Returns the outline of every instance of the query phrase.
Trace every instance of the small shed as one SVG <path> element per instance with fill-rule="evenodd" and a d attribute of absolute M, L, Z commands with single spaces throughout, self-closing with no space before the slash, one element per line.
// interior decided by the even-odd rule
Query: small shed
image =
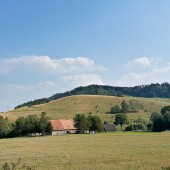
<path fill-rule="evenodd" d="M 74 126 L 74 122 L 73 119 L 61 119 L 59 120 L 50 120 L 51 123 L 53 128 L 52 135 L 63 134 L 71 133 L 75 133 L 77 132 L 77 128 Z"/>
<path fill-rule="evenodd" d="M 117 129 L 115 125 L 116 124 L 110 124 L 106 123 L 108 124 L 104 124 L 104 131 L 107 132 L 113 132 L 117 131 Z"/>

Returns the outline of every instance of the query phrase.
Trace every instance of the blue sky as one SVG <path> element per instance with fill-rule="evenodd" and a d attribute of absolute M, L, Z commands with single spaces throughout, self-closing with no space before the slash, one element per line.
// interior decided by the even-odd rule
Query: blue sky
<path fill-rule="evenodd" d="M 42 0 L 31 0 L 27 1 L 19 0 L 7 0 L 5 1 L 0 1 L 0 92 L 1 96 L 0 101 L 0 111 L 5 111 L 9 108 L 11 109 L 18 104 L 43 97 L 48 97 L 55 93 L 66 91 L 81 85 L 98 84 L 104 84 L 116 86 L 132 86 L 144 84 L 169 82 L 170 64 L 170 50 L 169 46 L 170 42 L 170 0 L 123 0 L 119 1 L 115 0 L 86 0 L 82 1 L 78 0 L 52 0 L 48 1 Z"/>

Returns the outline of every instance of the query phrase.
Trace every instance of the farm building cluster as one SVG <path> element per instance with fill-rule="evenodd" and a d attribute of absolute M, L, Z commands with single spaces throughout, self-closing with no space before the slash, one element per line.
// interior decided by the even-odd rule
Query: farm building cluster
<path fill-rule="evenodd" d="M 50 120 L 51 123 L 53 128 L 52 135 L 70 134 L 73 134 L 77 132 L 78 130 L 74 125 L 74 120 L 72 119 L 62 119 L 58 120 Z M 113 124 L 106 123 L 108 124 L 104 124 L 104 131 L 107 132 L 113 132 L 117 131 L 116 126 Z"/>

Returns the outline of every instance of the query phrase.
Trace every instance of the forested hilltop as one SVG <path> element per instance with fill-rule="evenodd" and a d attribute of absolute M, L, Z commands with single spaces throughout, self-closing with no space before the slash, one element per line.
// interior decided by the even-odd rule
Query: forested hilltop
<path fill-rule="evenodd" d="M 62 93 L 58 93 L 48 98 L 39 99 L 22 104 L 16 107 L 15 108 L 15 109 L 18 108 L 25 106 L 29 106 L 46 103 L 50 101 L 58 99 L 64 97 L 75 95 L 87 95 L 85 94 L 94 95 L 100 95 L 117 96 L 121 96 L 126 95 L 136 97 L 140 97 L 153 98 L 157 97 L 162 98 L 170 98 L 170 84 L 166 82 L 166 83 L 159 84 L 159 83 L 147 85 L 143 85 L 132 87 L 116 87 L 104 85 L 91 85 L 84 87 L 80 87 L 73 89 L 73 90 Z"/>

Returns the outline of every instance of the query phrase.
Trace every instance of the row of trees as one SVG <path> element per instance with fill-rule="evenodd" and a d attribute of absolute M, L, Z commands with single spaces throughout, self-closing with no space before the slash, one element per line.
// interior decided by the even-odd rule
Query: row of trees
<path fill-rule="evenodd" d="M 99 116 L 95 115 L 90 115 L 86 116 L 83 114 L 78 114 L 76 115 L 75 115 L 74 119 L 73 117 L 75 127 L 77 128 L 79 133 L 85 133 L 87 130 L 91 131 L 102 132 L 104 128 L 103 129 L 103 124 Z"/>
<path fill-rule="evenodd" d="M 116 87 L 104 85 L 91 85 L 84 87 L 79 87 L 72 90 L 64 93 L 60 93 L 56 94 L 55 95 L 50 97 L 49 100 L 53 100 L 64 97 L 74 95 L 86 94 L 95 95 L 101 95 L 116 96 L 120 96 L 125 95 L 137 97 L 157 97 L 166 98 L 170 98 L 170 84 L 166 82 L 166 83 L 159 84 L 159 83 L 147 85 L 143 85 L 132 87 Z"/>
<path fill-rule="evenodd" d="M 27 102 L 22 104 L 15 107 L 14 109 L 16 109 L 27 106 L 30 107 L 32 107 L 34 105 L 44 104 L 49 102 L 49 99 L 45 98 L 41 98 L 43 99 L 35 99 L 37 100 Z"/>
<path fill-rule="evenodd" d="M 127 103 L 124 99 L 121 103 L 121 105 L 116 105 L 112 107 L 111 108 L 111 113 L 115 114 L 118 113 L 122 113 L 135 112 L 140 111 L 138 110 L 142 109 L 142 105 L 136 100 L 133 99 L 131 100 L 128 102 Z"/>
<path fill-rule="evenodd" d="M 48 134 L 52 132 L 52 126 L 50 122 L 48 121 L 49 119 L 46 114 L 45 112 L 42 112 L 40 117 L 39 117 L 36 115 L 29 115 L 26 117 L 19 117 L 14 123 L 10 123 L 7 118 L 2 118 L 4 117 L 0 116 L 0 138 L 14 137 L 25 136 L 30 134 L 31 135 L 35 134 L 36 136 L 36 133 L 40 133 L 43 135 L 44 135 Z"/>

